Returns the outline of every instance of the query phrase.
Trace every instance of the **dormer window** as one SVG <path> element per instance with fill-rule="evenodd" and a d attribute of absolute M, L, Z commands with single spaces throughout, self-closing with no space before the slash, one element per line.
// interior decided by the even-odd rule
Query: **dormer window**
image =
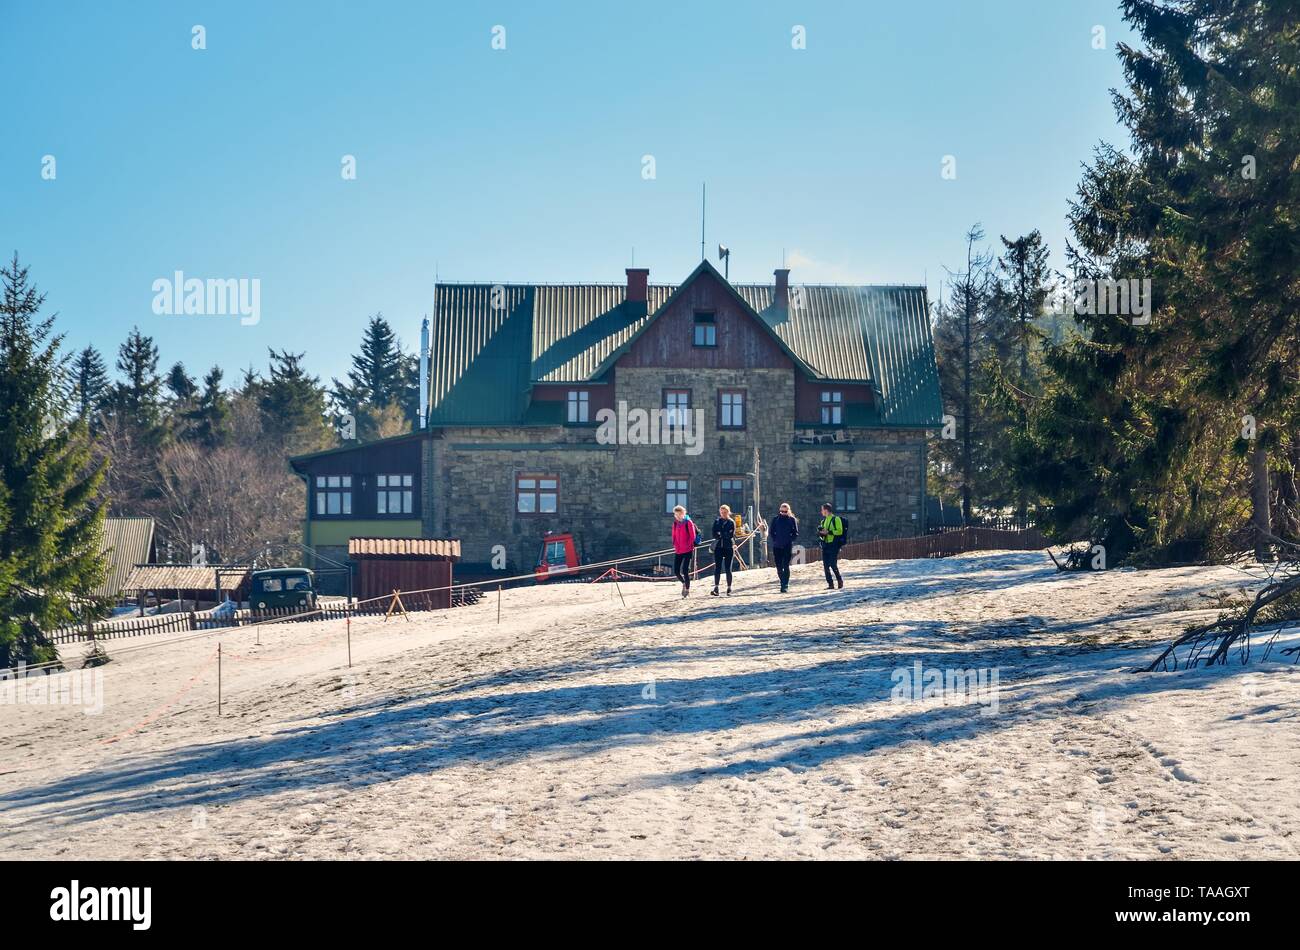
<path fill-rule="evenodd" d="M 589 422 L 589 409 L 590 393 L 585 390 L 570 390 L 567 394 L 567 422 L 571 424 L 581 424 Z"/>
<path fill-rule="evenodd" d="M 711 311 L 699 311 L 694 314 L 694 328 L 693 345 L 697 347 L 717 347 L 717 330 L 715 313 Z"/>
<path fill-rule="evenodd" d="M 843 425 L 843 411 L 844 403 L 842 391 L 822 391 L 820 398 L 820 420 L 822 425 Z"/>

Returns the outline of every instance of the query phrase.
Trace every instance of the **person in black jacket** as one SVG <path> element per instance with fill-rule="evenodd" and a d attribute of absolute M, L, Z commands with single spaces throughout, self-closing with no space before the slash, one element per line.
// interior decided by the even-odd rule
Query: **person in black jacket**
<path fill-rule="evenodd" d="M 713 524 L 712 535 L 714 539 L 714 584 L 711 594 L 716 597 L 719 593 L 719 584 L 722 572 L 725 570 L 727 581 L 727 592 L 730 596 L 733 579 L 733 571 L 735 523 L 732 518 L 729 506 L 723 504 L 719 510 L 719 517 Z"/>
<path fill-rule="evenodd" d="M 768 531 L 768 540 L 771 545 L 780 586 L 780 592 L 788 592 L 790 577 L 790 564 L 794 542 L 799 537 L 798 521 L 792 512 L 789 503 L 781 503 L 777 517 L 773 519 Z"/>

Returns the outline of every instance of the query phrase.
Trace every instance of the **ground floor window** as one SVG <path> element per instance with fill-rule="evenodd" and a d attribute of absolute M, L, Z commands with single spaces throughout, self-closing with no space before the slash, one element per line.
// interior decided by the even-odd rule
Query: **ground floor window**
<path fill-rule="evenodd" d="M 409 474 L 377 475 L 377 486 L 376 513 L 382 515 L 411 514 L 413 510 L 413 476 Z"/>
<path fill-rule="evenodd" d="M 316 515 L 350 515 L 352 511 L 352 477 L 347 475 L 336 476 L 315 476 Z"/>
<path fill-rule="evenodd" d="M 518 513 L 529 514 L 544 514 L 555 513 L 558 508 L 558 476 L 550 475 L 527 475 L 516 478 L 516 509 Z"/>
<path fill-rule="evenodd" d="M 689 488 L 689 480 L 682 478 L 666 478 L 665 483 L 665 513 L 671 514 L 674 508 L 679 505 L 689 510 L 688 500 Z"/>
<path fill-rule="evenodd" d="M 833 503 L 837 512 L 852 512 L 858 510 L 858 478 L 854 476 L 835 476 L 834 481 L 834 498 Z"/>
<path fill-rule="evenodd" d="M 744 479 L 739 477 L 723 477 L 719 483 L 719 505 L 725 505 L 729 506 L 733 514 L 744 514 Z"/>

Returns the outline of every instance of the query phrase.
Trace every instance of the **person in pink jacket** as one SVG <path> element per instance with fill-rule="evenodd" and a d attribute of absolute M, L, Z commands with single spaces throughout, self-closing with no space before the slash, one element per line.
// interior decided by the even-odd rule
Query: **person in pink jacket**
<path fill-rule="evenodd" d="M 692 571 L 694 550 L 698 542 L 698 535 L 696 527 L 682 506 L 678 505 L 673 509 L 672 542 L 675 555 L 674 562 L 674 574 L 682 583 L 682 597 L 688 597 Z"/>

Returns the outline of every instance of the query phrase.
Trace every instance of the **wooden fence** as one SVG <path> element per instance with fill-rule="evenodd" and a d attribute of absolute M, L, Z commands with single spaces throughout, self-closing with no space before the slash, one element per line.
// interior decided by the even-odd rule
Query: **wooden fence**
<path fill-rule="evenodd" d="M 1040 550 L 1049 546 L 1049 542 L 1038 529 L 1006 530 L 991 528 L 969 528 L 908 538 L 884 539 L 848 543 L 841 548 L 840 560 L 938 558 L 947 557 L 971 551 L 992 550 Z M 821 560 L 820 546 L 806 548 L 805 562 L 817 562 Z"/>
<path fill-rule="evenodd" d="M 118 619 L 58 629 L 50 638 L 56 644 L 88 641 L 92 636 L 99 641 L 155 634 L 187 632 L 245 626 L 270 621 L 289 623 L 344 619 L 349 616 L 383 615 L 389 609 L 390 599 L 357 604 L 324 604 L 314 610 L 302 607 L 290 607 L 261 610 L 240 609 L 227 616 L 214 616 L 211 611 L 192 611 L 126 619 Z M 402 605 L 409 611 L 422 611 L 444 608 L 446 593 L 428 592 L 401 595 Z M 476 588 L 459 588 L 452 591 L 451 607 L 475 604 L 482 599 L 482 591 Z"/>

